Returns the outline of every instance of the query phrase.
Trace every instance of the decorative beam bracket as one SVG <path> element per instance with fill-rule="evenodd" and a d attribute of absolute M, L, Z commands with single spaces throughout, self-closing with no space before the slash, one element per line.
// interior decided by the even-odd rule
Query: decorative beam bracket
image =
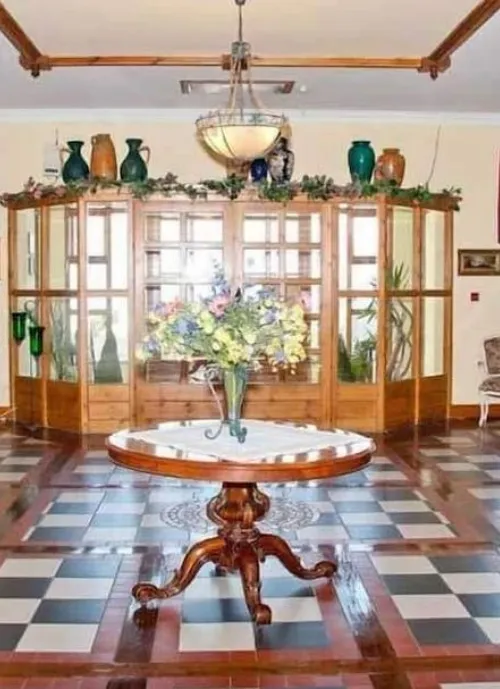
<path fill-rule="evenodd" d="M 40 55 L 40 57 L 32 58 L 25 55 L 20 55 L 19 60 L 20 64 L 25 70 L 30 72 L 32 77 L 35 78 L 39 77 L 42 71 L 50 71 L 52 67 L 51 61 L 49 56 Z"/>
<path fill-rule="evenodd" d="M 440 74 L 444 72 L 451 67 L 451 60 L 449 57 L 438 61 L 432 60 L 428 58 L 422 58 L 421 64 L 417 71 L 420 73 L 428 73 L 432 80 L 436 80 Z"/>

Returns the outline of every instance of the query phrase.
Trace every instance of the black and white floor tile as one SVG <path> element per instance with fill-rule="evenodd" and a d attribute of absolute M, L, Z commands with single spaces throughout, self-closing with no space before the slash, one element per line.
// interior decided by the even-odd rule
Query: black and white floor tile
<path fill-rule="evenodd" d="M 441 555 L 433 557 L 406 555 L 372 555 L 371 559 L 394 603 L 420 645 L 442 645 L 445 638 L 448 645 L 500 644 L 500 577 L 498 560 L 495 556 L 479 555 Z"/>

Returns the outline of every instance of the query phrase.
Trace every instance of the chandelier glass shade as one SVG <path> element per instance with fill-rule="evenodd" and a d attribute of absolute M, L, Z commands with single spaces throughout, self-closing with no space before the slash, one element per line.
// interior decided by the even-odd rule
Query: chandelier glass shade
<path fill-rule="evenodd" d="M 197 135 L 201 142 L 216 155 L 232 162 L 240 162 L 250 161 L 263 157 L 272 150 L 281 135 L 283 127 L 288 123 L 285 116 L 267 112 L 263 107 L 254 91 L 251 72 L 251 53 L 250 44 L 243 41 L 242 7 L 247 0 L 234 0 L 239 9 L 239 39 L 233 43 L 231 49 L 231 65 L 229 101 L 225 108 L 210 112 L 196 120 Z M 245 108 L 245 100 L 249 101 L 250 108 Z M 244 80 L 242 72 L 246 72 Z"/>
<path fill-rule="evenodd" d="M 229 160 L 240 161 L 250 161 L 264 156 L 273 148 L 279 137 L 286 120 L 281 116 L 261 111 L 255 112 L 227 110 L 219 110 L 199 118 L 196 123 L 199 135 L 204 144 L 217 155 Z"/>

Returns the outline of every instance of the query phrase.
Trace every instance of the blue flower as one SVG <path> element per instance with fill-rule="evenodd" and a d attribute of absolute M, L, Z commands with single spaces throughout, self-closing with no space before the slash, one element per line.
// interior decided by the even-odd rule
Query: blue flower
<path fill-rule="evenodd" d="M 198 329 L 198 325 L 192 320 L 188 318 L 179 318 L 174 325 L 173 329 L 178 335 L 182 336 L 191 335 Z"/>

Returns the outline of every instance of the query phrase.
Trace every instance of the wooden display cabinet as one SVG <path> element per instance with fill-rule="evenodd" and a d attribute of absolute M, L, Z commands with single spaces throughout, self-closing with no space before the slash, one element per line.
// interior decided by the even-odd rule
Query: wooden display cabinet
<path fill-rule="evenodd" d="M 298 198 L 285 206 L 257 200 L 248 194 L 233 202 L 215 197 L 193 202 L 181 199 L 135 200 L 125 193 L 101 192 L 76 199 L 71 197 L 9 206 L 9 272 L 11 312 L 21 310 L 26 301 L 36 304 L 39 321 L 47 328 L 44 354 L 37 362 L 30 357 L 26 343 L 11 342 L 11 398 L 18 420 L 81 433 L 109 433 L 122 427 L 151 424 L 163 420 L 216 416 L 216 408 L 206 387 L 193 379 L 189 364 L 172 361 L 138 363 L 134 353 L 144 331 L 145 314 L 160 301 L 195 298 L 207 294 L 215 261 L 223 264 L 232 284 L 255 283 L 271 286 L 284 298 L 301 299 L 306 306 L 309 326 L 308 359 L 294 375 L 264 369 L 252 376 L 243 412 L 249 417 L 313 422 L 325 428 L 341 427 L 373 432 L 445 418 L 449 415 L 451 369 L 453 202 L 440 195 L 423 204 L 401 202 L 381 194 L 373 199 L 336 197 L 324 203 Z"/>

